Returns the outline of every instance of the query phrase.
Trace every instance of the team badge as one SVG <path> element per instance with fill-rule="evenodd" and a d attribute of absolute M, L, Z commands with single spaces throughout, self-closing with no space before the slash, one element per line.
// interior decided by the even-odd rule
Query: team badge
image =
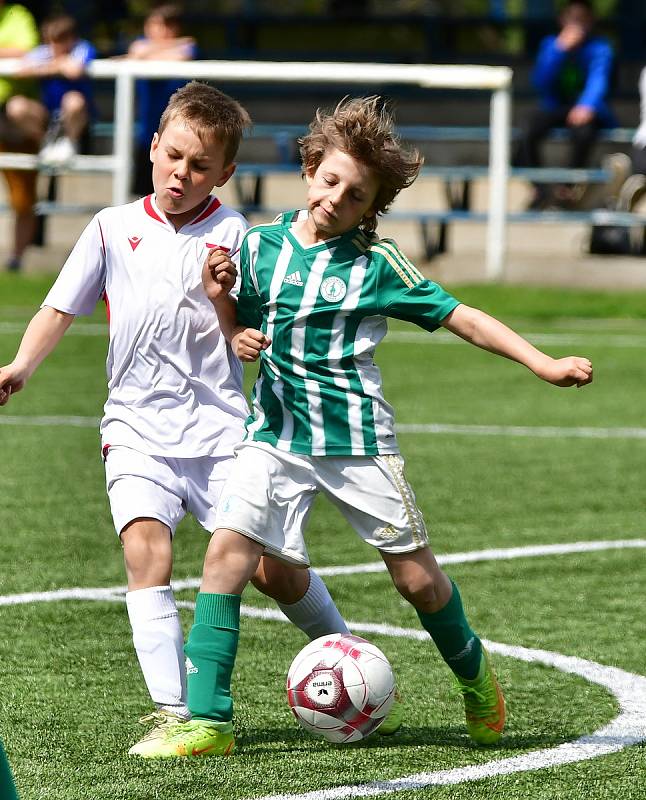
<path fill-rule="evenodd" d="M 321 283 L 320 292 L 321 295 L 327 302 L 334 303 L 342 301 L 345 296 L 347 291 L 347 287 L 344 281 L 340 278 L 336 276 L 332 276 L 327 278 Z"/>

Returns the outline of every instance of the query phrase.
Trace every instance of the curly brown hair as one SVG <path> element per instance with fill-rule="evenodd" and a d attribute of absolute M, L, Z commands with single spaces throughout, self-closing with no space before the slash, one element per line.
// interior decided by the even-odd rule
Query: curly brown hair
<path fill-rule="evenodd" d="M 170 121 L 180 117 L 203 140 L 216 139 L 223 144 L 226 164 L 232 163 L 237 153 L 243 134 L 251 125 L 251 119 L 247 111 L 234 99 L 208 84 L 196 81 L 191 81 L 173 93 L 161 117 L 157 133 L 160 137 Z"/>
<path fill-rule="evenodd" d="M 359 226 L 369 234 L 377 228 L 377 214 L 385 213 L 399 192 L 414 183 L 424 159 L 416 149 L 408 149 L 402 146 L 394 131 L 394 119 L 380 97 L 375 95 L 363 98 L 344 98 L 332 112 L 319 109 L 310 126 L 310 133 L 299 141 L 303 174 L 313 176 L 329 148 L 335 148 L 351 156 L 372 169 L 377 176 L 380 184 L 373 207 L 374 216 L 365 217 Z"/>

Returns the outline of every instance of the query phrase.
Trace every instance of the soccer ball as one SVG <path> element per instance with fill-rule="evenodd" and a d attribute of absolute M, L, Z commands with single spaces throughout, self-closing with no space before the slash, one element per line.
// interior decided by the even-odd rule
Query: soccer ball
<path fill-rule="evenodd" d="M 336 743 L 357 742 L 374 732 L 388 713 L 394 699 L 395 681 L 391 666 L 384 654 L 374 645 L 358 636 L 346 634 L 333 634 L 316 639 L 305 646 L 292 662 L 287 678 L 288 703 L 299 724 L 308 731 Z"/>

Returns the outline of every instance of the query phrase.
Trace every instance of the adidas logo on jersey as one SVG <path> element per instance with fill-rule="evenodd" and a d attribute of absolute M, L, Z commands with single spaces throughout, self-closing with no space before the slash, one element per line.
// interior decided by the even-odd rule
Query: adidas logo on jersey
<path fill-rule="evenodd" d="M 304 286 L 303 282 L 301 278 L 300 271 L 295 272 L 286 276 L 283 282 L 290 285 L 299 286 Z"/>

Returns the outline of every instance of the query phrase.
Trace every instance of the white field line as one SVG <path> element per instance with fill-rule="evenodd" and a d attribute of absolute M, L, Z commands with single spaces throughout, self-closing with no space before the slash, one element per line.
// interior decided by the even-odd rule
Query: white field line
<path fill-rule="evenodd" d="M 396 431 L 401 434 L 480 436 L 496 436 L 530 438 L 572 438 L 595 439 L 646 439 L 646 428 L 633 427 L 617 428 L 540 426 L 516 426 L 478 425 L 401 423 L 396 425 Z M 101 418 L 86 416 L 50 416 L 6 415 L 0 412 L 0 425 L 31 427 L 71 427 L 98 428 Z"/>
<path fill-rule="evenodd" d="M 523 331 L 521 335 L 536 345 L 560 347 L 646 348 L 646 336 L 635 334 L 605 334 L 593 333 L 541 332 Z M 432 336 L 422 331 L 389 331 L 383 343 L 411 343 L 429 345 L 443 345 L 464 344 L 463 339 L 444 331 L 435 332 Z M 71 326 L 66 335 L 87 336 L 101 336 L 107 339 L 109 330 L 107 324 L 97 323 L 84 323 Z M 27 322 L 6 322 L 0 322 L 0 335 L 18 335 L 24 332 Z"/>
<path fill-rule="evenodd" d="M 493 760 L 485 764 L 416 774 L 367 784 L 342 786 L 299 794 L 270 795 L 256 800 L 339 800 L 343 798 L 372 797 L 442 785 L 452 785 L 504 775 L 555 767 L 591 759 L 613 753 L 646 740 L 646 678 L 635 674 L 582 659 L 551 652 L 508 645 L 485 640 L 485 644 L 491 652 L 532 663 L 541 663 L 580 677 L 606 688 L 618 701 L 620 712 L 610 723 L 591 734 L 558 746 L 504 759 Z M 466 561 L 518 557 L 523 553 L 533 556 L 557 552 L 585 552 L 615 547 L 646 546 L 646 540 L 623 540 L 616 542 L 593 542 L 537 547 L 482 551 L 475 553 L 454 554 L 449 558 Z M 69 599 L 82 600 L 124 601 L 126 586 L 99 589 L 71 589 L 0 597 L 0 605 Z M 370 623 L 348 622 L 349 627 L 356 631 L 425 641 L 429 638 L 425 631 Z M 271 621 L 288 622 L 278 609 L 266 609 L 243 606 L 240 612 L 245 616 Z M 193 584 L 191 580 L 174 583 L 176 589 Z M 194 602 L 181 601 L 179 607 L 194 608 Z"/>
<path fill-rule="evenodd" d="M 606 688 L 616 699 L 621 710 L 618 716 L 608 724 L 594 732 L 571 742 L 513 757 L 492 760 L 485 764 L 421 773 L 359 785 L 347 785 L 299 794 L 268 795 L 254 800 L 340 800 L 344 798 L 373 797 L 404 791 L 422 790 L 434 786 L 452 785 L 505 775 L 556 767 L 595 758 L 616 752 L 646 740 L 646 677 L 581 659 L 546 651 L 502 644 L 484 640 L 490 652 L 532 663 L 541 663 L 580 677 Z M 363 625 L 351 622 L 349 628 L 363 632 L 424 640 L 429 637 L 422 631 L 378 625 Z"/>
<path fill-rule="evenodd" d="M 521 335 L 535 345 L 547 346 L 580 347 L 639 348 L 646 348 L 646 336 L 626 334 L 563 333 L 559 332 L 548 333 L 542 332 L 522 331 Z M 428 345 L 442 345 L 465 344 L 463 339 L 447 332 L 438 331 L 430 335 L 424 331 L 389 331 L 382 344 L 395 343 L 406 343 Z"/>
<path fill-rule="evenodd" d="M 595 552 L 619 549 L 646 549 L 646 539 L 593 541 L 493 549 L 441 555 L 435 556 L 440 565 L 516 559 L 522 558 Z M 85 588 L 75 587 L 42 592 L 23 593 L 0 596 L 0 606 L 18 605 L 39 602 L 55 602 L 67 600 L 91 600 L 122 601 L 128 589 L 125 585 L 103 588 Z M 344 575 L 380 573 L 386 570 L 385 564 L 382 561 L 362 564 L 315 568 L 318 574 L 325 577 Z M 245 615 L 271 619 L 283 618 L 282 614 L 277 611 L 252 607 L 245 607 Z M 199 588 L 201 578 L 196 577 L 173 581 L 173 589 L 177 591 Z M 192 608 L 194 604 L 182 601 L 178 606 Z"/>
<path fill-rule="evenodd" d="M 18 416 L 6 415 L 0 412 L 0 425 L 32 427 L 71 427 L 98 428 L 100 421 L 99 417 L 79 416 Z"/>
<path fill-rule="evenodd" d="M 396 424 L 396 433 L 411 434 L 490 436 L 549 438 L 619 439 L 646 439 L 646 428 L 632 427 L 622 428 L 572 427 L 550 426 L 512 426 L 490 425 L 430 424 L 404 424 Z"/>
<path fill-rule="evenodd" d="M 520 547 L 493 549 L 439 555 L 435 555 L 439 565 L 481 562 L 544 556 L 594 552 L 617 549 L 646 548 L 646 539 L 629 539 L 625 540 L 591 541 L 560 544 L 534 545 Z M 335 566 L 316 568 L 318 574 L 325 577 L 332 577 L 340 575 L 375 573 L 387 571 L 383 561 L 346 566 Z"/>
<path fill-rule="evenodd" d="M 82 323 L 73 325 L 66 331 L 66 336 L 72 335 L 83 336 L 100 336 L 108 338 L 109 330 L 108 325 L 103 323 Z M 0 335 L 4 334 L 8 335 L 23 334 L 28 322 L 6 322 L 0 322 Z"/>

